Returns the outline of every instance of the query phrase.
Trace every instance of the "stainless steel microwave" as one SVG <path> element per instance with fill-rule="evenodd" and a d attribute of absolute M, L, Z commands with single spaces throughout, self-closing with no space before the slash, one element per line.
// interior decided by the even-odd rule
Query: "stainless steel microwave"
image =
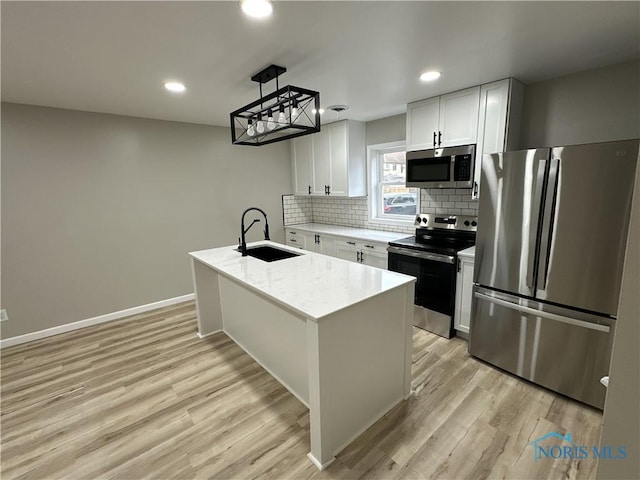
<path fill-rule="evenodd" d="M 472 188 L 473 182 L 476 144 L 454 147 L 450 147 L 406 152 L 406 187 L 432 188 Z"/>

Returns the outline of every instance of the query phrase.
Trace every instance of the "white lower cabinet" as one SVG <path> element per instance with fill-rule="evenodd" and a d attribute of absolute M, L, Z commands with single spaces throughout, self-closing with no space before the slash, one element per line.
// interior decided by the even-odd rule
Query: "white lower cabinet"
<path fill-rule="evenodd" d="M 345 240 L 341 239 L 336 241 L 335 250 L 335 257 L 355 262 L 358 260 L 358 256 L 356 253 L 356 242 L 351 240 Z"/>
<path fill-rule="evenodd" d="M 383 269 L 387 269 L 388 256 L 386 248 L 386 244 L 371 242 L 365 242 L 353 240 L 342 240 L 337 240 L 335 249 L 336 253 L 336 257 Z"/>
<path fill-rule="evenodd" d="M 371 242 L 348 238 L 334 236 L 326 234 L 315 234 L 310 232 L 293 229 L 286 227 L 286 244 L 295 247 L 371 266 L 383 269 L 387 269 L 388 256 L 386 243 Z"/>
<path fill-rule="evenodd" d="M 360 251 L 360 261 L 365 264 L 371 266 L 383 269 L 387 269 L 388 257 L 387 249 L 387 244 L 366 243 L 362 243 Z"/>
<path fill-rule="evenodd" d="M 285 243 L 286 245 L 302 249 L 306 249 L 306 237 L 302 231 L 289 229 L 285 229 Z"/>
<path fill-rule="evenodd" d="M 316 251 L 319 253 L 331 256 L 335 256 L 336 248 L 336 238 L 329 235 L 323 234 L 315 234 L 314 238 L 317 249 Z"/>
<path fill-rule="evenodd" d="M 469 330 L 471 311 L 474 265 L 474 258 L 470 257 L 458 256 L 458 269 L 456 285 L 456 295 L 454 319 L 454 330 L 468 334 Z"/>

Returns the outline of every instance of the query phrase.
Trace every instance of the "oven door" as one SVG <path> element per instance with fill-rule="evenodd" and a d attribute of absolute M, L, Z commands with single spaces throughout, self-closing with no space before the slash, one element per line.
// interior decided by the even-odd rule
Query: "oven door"
<path fill-rule="evenodd" d="M 452 320 L 454 309 L 456 273 L 454 256 L 450 256 L 419 251 L 393 246 L 389 246 L 388 251 L 388 270 L 394 271 L 416 277 L 415 294 L 414 302 L 417 308 L 416 309 L 414 325 L 420 327 L 447 338 L 451 338 L 452 330 Z"/>

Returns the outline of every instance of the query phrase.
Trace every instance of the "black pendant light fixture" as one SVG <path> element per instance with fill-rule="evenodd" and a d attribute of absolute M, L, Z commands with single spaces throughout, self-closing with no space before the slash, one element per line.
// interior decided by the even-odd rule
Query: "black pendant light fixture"
<path fill-rule="evenodd" d="M 320 101 L 318 92 L 289 85 L 279 89 L 278 76 L 286 71 L 286 68 L 274 64 L 253 75 L 250 80 L 260 83 L 260 99 L 230 113 L 230 121 L 232 140 L 232 144 L 259 146 L 309 134 L 320 132 Z M 263 97 L 262 90 L 262 85 L 274 79 L 276 80 L 276 91 Z"/>

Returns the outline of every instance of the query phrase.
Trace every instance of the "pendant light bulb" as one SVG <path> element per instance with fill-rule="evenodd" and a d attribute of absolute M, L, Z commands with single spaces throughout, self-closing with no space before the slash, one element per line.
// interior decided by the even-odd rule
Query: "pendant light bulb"
<path fill-rule="evenodd" d="M 252 120 L 249 120 L 248 123 L 247 134 L 252 137 L 255 136 L 255 131 Z"/>
<path fill-rule="evenodd" d="M 281 104 L 278 116 L 278 123 L 282 124 L 286 124 L 287 122 L 284 106 L 282 105 Z"/>
<path fill-rule="evenodd" d="M 256 130 L 258 134 L 260 134 L 264 133 L 265 129 L 265 127 L 264 123 L 261 118 L 262 117 L 258 117 L 258 120 L 256 126 Z"/>
<path fill-rule="evenodd" d="M 276 124 L 271 110 L 268 111 L 267 129 L 269 130 L 273 130 L 276 128 Z"/>
<path fill-rule="evenodd" d="M 297 101 L 294 100 L 291 110 L 291 119 L 293 122 L 298 115 L 298 105 Z"/>

